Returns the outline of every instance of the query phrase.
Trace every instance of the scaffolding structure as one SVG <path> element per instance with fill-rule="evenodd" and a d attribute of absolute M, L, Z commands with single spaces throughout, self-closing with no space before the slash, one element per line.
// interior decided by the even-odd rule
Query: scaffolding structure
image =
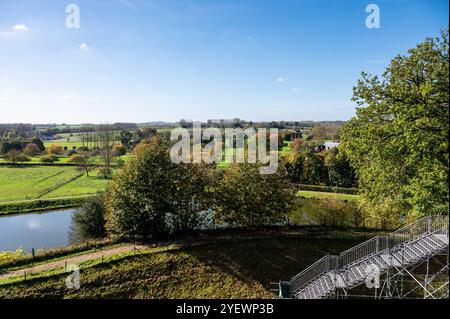
<path fill-rule="evenodd" d="M 279 286 L 279 298 L 312 299 L 371 298 L 379 299 L 406 298 L 417 298 L 434 299 L 449 298 L 448 216 L 430 216 L 419 220 L 396 231 L 386 236 L 377 236 L 342 253 L 338 256 L 327 255 L 288 281 L 280 281 Z"/>

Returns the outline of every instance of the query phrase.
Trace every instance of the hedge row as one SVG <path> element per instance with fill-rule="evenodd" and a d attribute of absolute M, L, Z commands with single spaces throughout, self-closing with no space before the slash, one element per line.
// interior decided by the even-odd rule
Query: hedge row
<path fill-rule="evenodd" d="M 339 187 L 329 186 L 311 185 L 301 184 L 297 184 L 298 189 L 308 191 L 326 192 L 335 193 L 349 194 L 353 195 L 357 195 L 359 191 L 359 189 L 355 188 L 349 188 Z"/>
<path fill-rule="evenodd" d="M 72 166 L 74 167 L 79 165 L 72 163 L 22 163 L 16 163 L 2 162 L 1 164 L 0 162 L 0 166 L 19 167 L 39 166 L 54 166 L 58 167 L 65 166 Z"/>
<path fill-rule="evenodd" d="M 5 215 L 18 213 L 22 213 L 47 210 L 80 206 L 85 198 L 83 197 L 79 197 L 77 198 L 55 199 L 46 199 L 30 201 L 25 201 L 9 203 L 0 204 L 0 215 Z"/>

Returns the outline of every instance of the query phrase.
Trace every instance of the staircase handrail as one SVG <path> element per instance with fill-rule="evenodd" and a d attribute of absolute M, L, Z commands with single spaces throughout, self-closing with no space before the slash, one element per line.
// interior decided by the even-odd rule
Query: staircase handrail
<path fill-rule="evenodd" d="M 337 268 L 338 264 L 338 257 L 331 255 L 326 255 L 304 270 L 291 279 L 292 286 L 291 287 L 291 291 L 294 292 L 307 284 L 312 280 L 322 274 L 328 272 Z"/>

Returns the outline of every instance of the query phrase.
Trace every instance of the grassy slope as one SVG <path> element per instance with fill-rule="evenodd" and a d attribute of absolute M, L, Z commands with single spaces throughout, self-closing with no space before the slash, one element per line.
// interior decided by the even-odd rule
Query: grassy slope
<path fill-rule="evenodd" d="M 288 279 L 327 253 L 337 253 L 363 241 L 362 235 L 347 239 L 335 239 L 310 236 L 306 236 L 297 231 L 291 232 L 260 235 L 256 238 L 238 239 L 236 235 L 228 236 L 205 244 L 166 251 L 154 249 L 145 252 L 145 257 L 132 255 L 112 258 L 102 263 L 94 260 L 81 265 L 81 290 L 66 290 L 64 283 L 67 275 L 52 271 L 46 277 L 34 278 L 19 283 L 0 285 L 0 297 L 17 298 L 29 297 L 48 298 L 218 298 L 275 298 L 270 282 L 276 282 L 282 279 Z"/>

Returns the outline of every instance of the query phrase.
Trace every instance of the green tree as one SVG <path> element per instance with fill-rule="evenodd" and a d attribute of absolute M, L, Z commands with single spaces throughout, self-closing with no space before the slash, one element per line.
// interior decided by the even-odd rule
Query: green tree
<path fill-rule="evenodd" d="M 43 142 L 42 141 L 42 140 L 35 136 L 31 139 L 31 143 L 37 145 L 39 148 L 41 152 L 45 151 L 45 147 Z"/>
<path fill-rule="evenodd" d="M 354 171 L 351 166 L 349 161 L 343 153 L 339 151 L 339 148 L 334 148 L 326 152 L 325 159 L 325 165 L 328 171 L 329 183 L 327 183 L 331 186 L 344 187 L 356 187 L 356 176 Z"/>
<path fill-rule="evenodd" d="M 247 227 L 254 227 L 274 224 L 286 221 L 293 198 L 291 193 L 278 174 L 264 175 L 260 174 L 258 165 L 250 164 L 234 164 L 225 172 L 216 192 L 216 219 L 231 225 Z"/>
<path fill-rule="evenodd" d="M 106 195 L 107 221 L 107 227 L 109 234 L 113 237 L 132 238 L 143 239 L 173 231 L 184 231 L 196 228 L 202 221 L 201 213 L 211 206 L 212 198 L 207 196 L 207 175 L 195 165 L 178 165 L 171 162 L 168 146 L 155 137 L 151 140 L 147 140 L 135 148 L 134 155 L 119 173 L 115 175 L 108 188 Z"/>
<path fill-rule="evenodd" d="M 381 77 L 363 74 L 354 90 L 353 100 L 358 104 L 356 116 L 343 127 L 341 147 L 357 172 L 362 191 L 360 205 L 369 215 L 374 223 L 386 227 L 398 224 L 401 215 L 411 219 L 424 215 L 448 213 L 449 193 L 448 187 L 449 151 L 448 146 L 449 120 L 449 80 L 448 31 L 442 33 L 440 38 L 433 39 L 429 38 L 409 51 L 407 55 L 400 55 L 394 58 Z"/>
<path fill-rule="evenodd" d="M 95 162 L 95 157 L 92 156 L 92 152 L 84 151 L 80 151 L 70 157 L 69 162 L 77 165 L 79 169 L 85 172 L 87 177 L 89 177 L 89 173 L 91 168 L 94 166 Z"/>
<path fill-rule="evenodd" d="M 127 148 L 130 148 L 132 144 L 133 135 L 131 132 L 127 131 L 121 131 L 119 134 L 119 138 L 122 145 L 123 145 Z"/>
<path fill-rule="evenodd" d="M 86 240 L 99 239 L 104 238 L 106 235 L 105 231 L 104 208 L 104 200 L 102 194 L 97 194 L 97 195 L 89 198 L 84 201 L 81 208 L 72 216 L 72 221 L 70 237 L 72 243 L 78 243 Z"/>
<path fill-rule="evenodd" d="M 37 145 L 33 143 L 30 143 L 26 145 L 23 151 L 24 154 L 28 156 L 35 156 L 42 152 L 41 151 L 41 150 L 38 145 Z"/>

